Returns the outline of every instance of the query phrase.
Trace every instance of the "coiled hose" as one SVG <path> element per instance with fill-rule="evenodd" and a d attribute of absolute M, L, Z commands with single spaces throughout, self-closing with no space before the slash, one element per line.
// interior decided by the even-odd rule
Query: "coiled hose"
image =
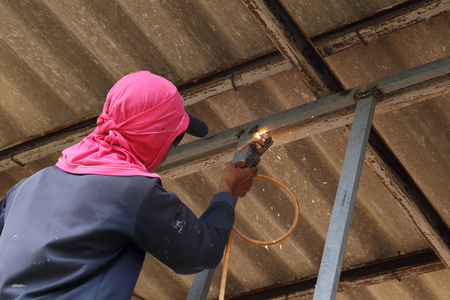
<path fill-rule="evenodd" d="M 278 180 L 266 175 L 259 174 L 252 178 L 257 179 L 261 179 L 269 181 L 275 183 L 287 192 L 291 198 L 294 204 L 295 212 L 294 220 L 291 226 L 287 232 L 276 240 L 268 241 L 261 241 L 250 238 L 241 233 L 234 225 L 232 230 L 242 239 L 250 243 L 266 247 L 267 246 L 277 244 L 283 241 L 289 237 L 293 232 L 297 226 L 299 221 L 300 209 L 298 201 L 296 197 L 292 191 L 283 183 Z M 230 255 L 231 250 L 232 234 L 230 234 L 225 252 L 225 257 L 220 287 L 219 300 L 223 300 L 225 296 L 225 292 L 227 275 Z"/>

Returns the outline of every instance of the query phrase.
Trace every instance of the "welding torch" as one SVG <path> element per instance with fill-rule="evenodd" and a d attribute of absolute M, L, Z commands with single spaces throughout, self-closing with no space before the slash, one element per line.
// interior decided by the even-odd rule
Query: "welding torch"
<path fill-rule="evenodd" d="M 261 157 L 269 148 L 273 144 L 273 140 L 270 136 L 265 133 L 259 133 L 257 132 L 255 137 L 247 141 L 237 149 L 238 153 L 247 147 L 250 147 L 250 151 L 245 159 L 246 163 L 243 168 L 247 168 L 256 167 L 260 161 Z"/>

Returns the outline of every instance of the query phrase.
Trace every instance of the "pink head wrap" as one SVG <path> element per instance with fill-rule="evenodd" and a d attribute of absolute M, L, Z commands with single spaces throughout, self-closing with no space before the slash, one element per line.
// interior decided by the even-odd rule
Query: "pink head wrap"
<path fill-rule="evenodd" d="M 102 114 L 98 117 L 96 129 L 81 142 L 64 150 L 56 166 L 67 172 L 77 174 L 92 174 L 122 176 L 135 176 L 159 177 L 159 175 L 150 172 L 155 168 L 168 150 L 173 140 L 187 129 L 189 122 L 189 116 L 184 110 L 182 99 L 175 86 L 167 80 L 161 77 L 145 71 L 139 71 L 128 75 L 119 80 L 108 93 Z"/>

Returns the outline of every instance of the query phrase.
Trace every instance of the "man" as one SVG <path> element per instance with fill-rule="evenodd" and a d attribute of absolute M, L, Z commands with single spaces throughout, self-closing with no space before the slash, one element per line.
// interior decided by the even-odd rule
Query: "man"
<path fill-rule="evenodd" d="M 120 79 L 108 93 L 102 114 L 98 117 L 96 129 L 81 142 L 65 150 L 56 165 L 42 170 L 15 185 L 0 201 L 0 299 L 130 299 L 144 259 L 146 251 L 176 272 L 182 274 L 188 274 L 215 267 L 220 262 L 225 245 L 234 221 L 234 199 L 243 196 L 249 191 L 256 168 L 242 169 L 244 162 L 231 164 L 223 171 L 218 190 L 204 214 L 199 219 L 175 194 L 164 190 L 160 176 L 153 172 L 165 159 L 171 147 L 175 147 L 185 133 L 204 137 L 208 130 L 203 122 L 188 115 L 184 110 L 181 97 L 175 86 L 165 79 L 149 72 L 138 71 Z"/>

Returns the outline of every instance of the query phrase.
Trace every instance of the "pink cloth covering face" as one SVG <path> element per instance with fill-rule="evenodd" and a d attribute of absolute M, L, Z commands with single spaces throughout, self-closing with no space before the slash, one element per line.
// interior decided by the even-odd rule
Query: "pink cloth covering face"
<path fill-rule="evenodd" d="M 167 80 L 161 77 L 145 71 L 138 71 L 125 76 L 116 83 L 108 93 L 102 114 L 98 117 L 96 129 L 81 142 L 64 150 L 56 166 L 67 172 L 77 174 L 92 174 L 122 176 L 135 176 L 160 177 L 150 171 L 154 170 L 165 154 L 176 137 L 187 129 L 189 122 L 189 118 L 182 103 L 182 99 L 175 86 Z"/>

